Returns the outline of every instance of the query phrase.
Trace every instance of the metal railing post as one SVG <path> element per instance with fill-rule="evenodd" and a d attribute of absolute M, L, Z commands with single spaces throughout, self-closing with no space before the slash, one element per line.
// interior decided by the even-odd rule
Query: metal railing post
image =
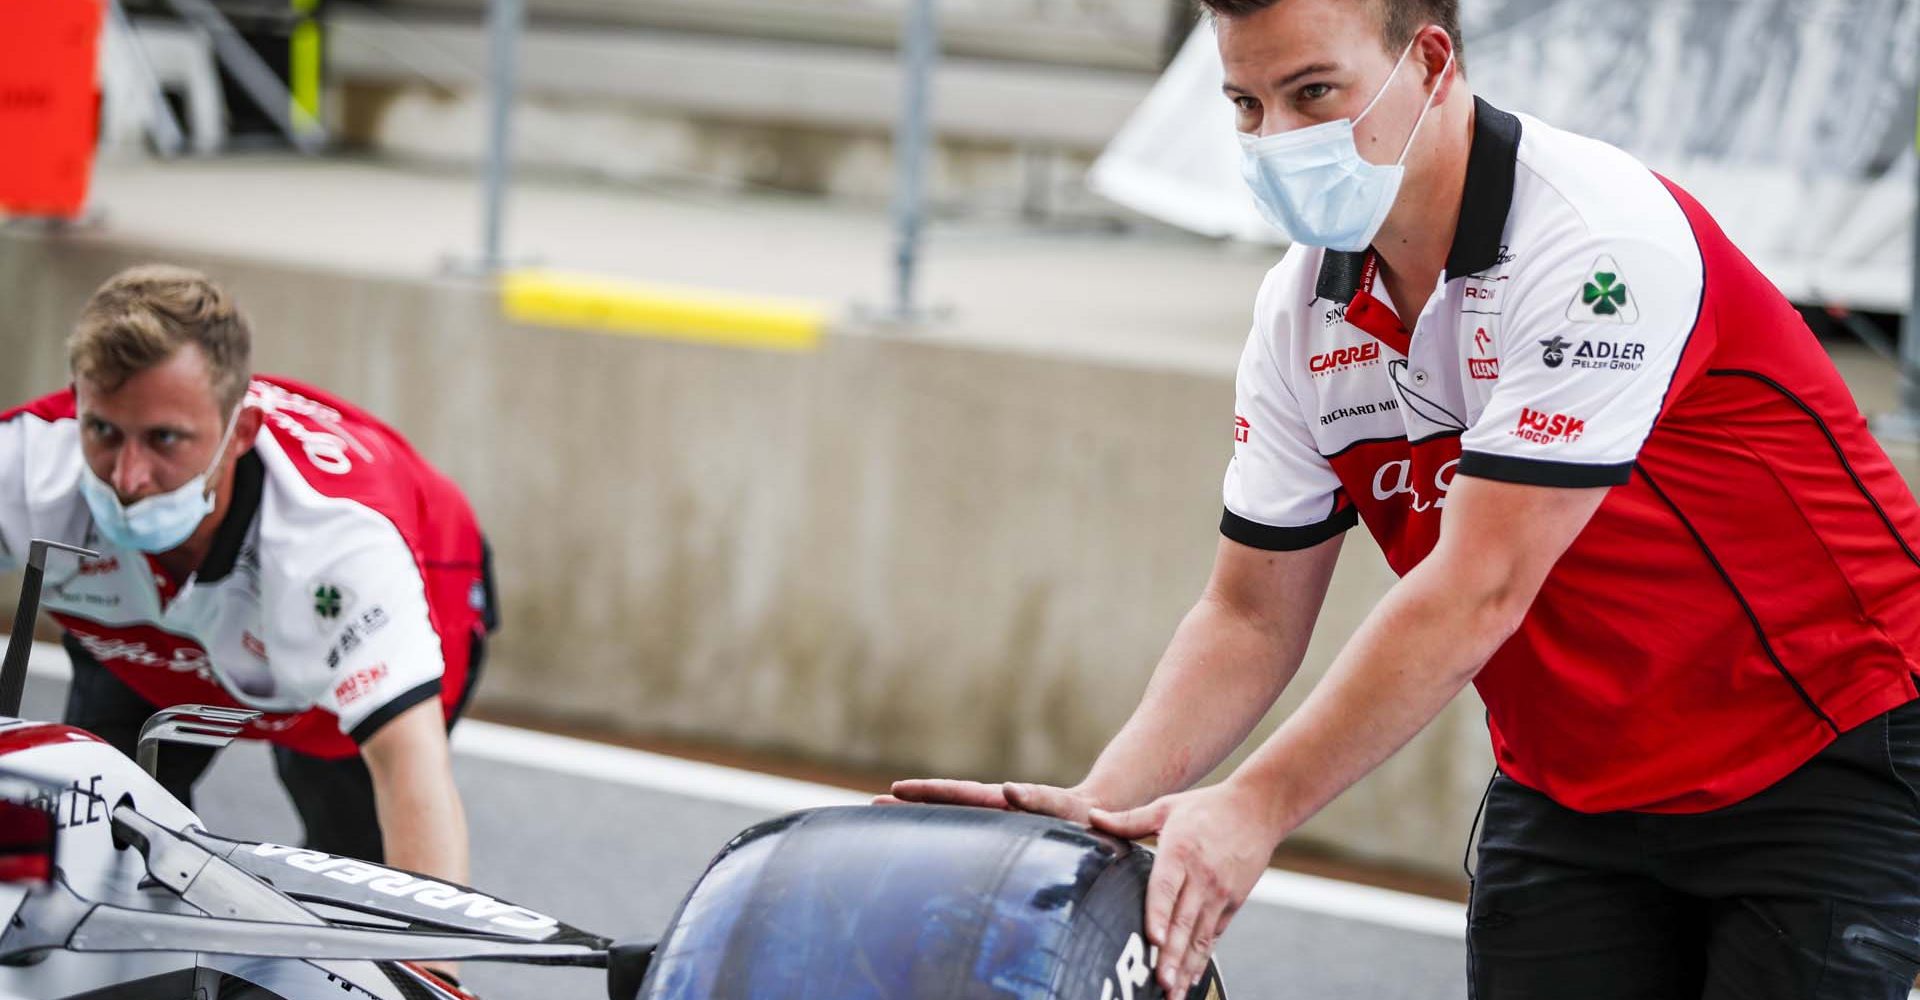
<path fill-rule="evenodd" d="M 483 274 L 497 274 L 504 266 L 503 248 L 506 202 L 510 179 L 512 106 L 516 87 L 518 44 L 525 17 L 523 0 L 491 0 L 489 19 L 490 50 L 489 69 L 489 137 L 483 172 L 483 225 L 480 267 Z"/>
<path fill-rule="evenodd" d="M 933 73 L 939 56 L 939 30 L 935 0 L 911 0 L 902 38 L 903 101 L 894 138 L 895 186 L 892 208 L 894 232 L 894 300 L 890 317 L 899 322 L 912 322 L 921 316 L 916 296 L 921 242 L 926 218 L 926 174 L 932 133 L 929 112 Z"/>
<path fill-rule="evenodd" d="M 1914 180 L 1916 199 L 1911 221 L 1913 228 L 1911 239 L 1911 271 L 1913 280 L 1906 314 L 1902 319 L 1900 341 L 1897 357 L 1899 384 L 1899 409 L 1872 421 L 1872 429 L 1885 443 L 1920 444 L 1920 117 L 1915 124 L 1915 163 Z M 1915 93 L 1920 94 L 1920 78 L 1914 82 Z"/>
<path fill-rule="evenodd" d="M 1915 183 L 1916 197 L 1911 246 L 1913 253 L 1911 268 L 1913 280 L 1907 313 L 1903 320 L 1900 352 L 1901 370 L 1901 399 L 1902 407 L 1909 422 L 1920 421 L 1920 129 L 1917 129 Z"/>

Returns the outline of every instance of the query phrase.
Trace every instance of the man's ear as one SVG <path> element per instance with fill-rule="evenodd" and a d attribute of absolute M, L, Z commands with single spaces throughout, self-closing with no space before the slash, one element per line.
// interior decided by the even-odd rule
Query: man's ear
<path fill-rule="evenodd" d="M 1452 38 L 1445 30 L 1437 25 L 1428 25 L 1420 30 L 1415 43 L 1416 57 L 1425 65 L 1430 85 L 1436 92 L 1434 103 L 1444 103 L 1451 91 L 1452 86 L 1460 76 L 1458 55 L 1455 51 Z M 1434 80 L 1448 65 L 1450 56 L 1453 63 L 1444 79 Z"/>
<path fill-rule="evenodd" d="M 237 417 L 232 441 L 229 445 L 231 458 L 237 458 L 253 448 L 255 439 L 263 424 L 264 414 L 260 409 L 244 405 Z"/>

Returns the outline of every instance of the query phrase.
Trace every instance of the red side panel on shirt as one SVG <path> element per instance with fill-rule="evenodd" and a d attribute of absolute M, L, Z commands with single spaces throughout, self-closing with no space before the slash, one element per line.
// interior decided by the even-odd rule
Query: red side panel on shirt
<path fill-rule="evenodd" d="M 1397 574 L 1403 575 L 1423 560 L 1437 542 L 1441 523 L 1437 514 L 1444 506 L 1461 453 L 1459 436 L 1449 435 L 1412 444 L 1403 438 L 1359 442 L 1328 460 L 1346 488 L 1363 521 Z"/>
<path fill-rule="evenodd" d="M 14 408 L 0 413 L 0 424 L 24 415 L 33 416 L 48 422 L 76 418 L 77 412 L 74 391 L 69 387 Z"/>
<path fill-rule="evenodd" d="M 320 404 L 313 412 L 301 412 L 293 421 L 270 418 L 264 422 L 310 486 L 324 495 L 354 501 L 391 520 L 411 551 L 425 581 L 431 621 L 441 643 L 445 667 L 441 689 L 442 708 L 450 718 L 465 690 L 475 637 L 484 633 L 480 609 L 473 606 L 473 588 L 483 563 L 483 539 L 474 514 L 458 487 L 424 460 L 398 432 L 368 412 L 306 384 L 274 375 L 255 379 Z M 327 751 L 307 749 L 324 756 L 346 756 L 357 752 L 351 741 L 335 732 Z M 311 433 L 316 426 L 326 433 L 317 437 Z"/>
<path fill-rule="evenodd" d="M 1669 184 L 1693 226 L 1706 266 L 1705 302 L 1674 387 L 1628 485 L 1616 488 L 1549 577 L 1520 631 L 1495 655 L 1476 683 L 1489 709 L 1497 758 L 1510 776 L 1580 811 L 1703 812 L 1742 800 L 1790 773 L 1842 732 L 1915 697 L 1914 671 L 1920 668 L 1920 508 L 1866 426 L 1830 359 L 1783 296 L 1738 252 L 1696 201 Z"/>

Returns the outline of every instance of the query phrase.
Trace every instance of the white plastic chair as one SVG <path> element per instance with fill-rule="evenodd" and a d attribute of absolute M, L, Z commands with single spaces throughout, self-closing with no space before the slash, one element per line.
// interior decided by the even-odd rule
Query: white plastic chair
<path fill-rule="evenodd" d="M 226 107 L 210 36 L 198 28 L 173 22 L 134 22 L 131 38 L 110 26 L 104 31 L 100 67 L 102 94 L 102 145 L 108 149 L 137 144 L 148 129 L 154 112 L 146 70 L 139 64 L 142 54 L 155 82 L 164 90 L 176 90 L 184 94 L 187 117 L 186 132 L 193 151 L 203 155 L 218 152 L 226 143 Z"/>

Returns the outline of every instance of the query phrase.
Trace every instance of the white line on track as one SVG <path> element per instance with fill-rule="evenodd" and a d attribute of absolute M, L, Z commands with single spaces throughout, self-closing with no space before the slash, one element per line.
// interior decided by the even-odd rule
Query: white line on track
<path fill-rule="evenodd" d="M 467 757 L 530 768 L 712 802 L 719 802 L 779 814 L 807 808 L 864 803 L 869 797 L 850 790 L 574 738 L 468 719 L 455 728 L 453 751 Z M 1250 897 L 1253 902 L 1403 930 L 1458 939 L 1465 934 L 1465 908 L 1459 904 L 1381 888 L 1288 871 L 1270 870 L 1260 878 Z M 49 680 L 66 681 L 71 675 L 65 650 L 53 644 L 35 643 L 30 662 L 31 674 Z"/>

